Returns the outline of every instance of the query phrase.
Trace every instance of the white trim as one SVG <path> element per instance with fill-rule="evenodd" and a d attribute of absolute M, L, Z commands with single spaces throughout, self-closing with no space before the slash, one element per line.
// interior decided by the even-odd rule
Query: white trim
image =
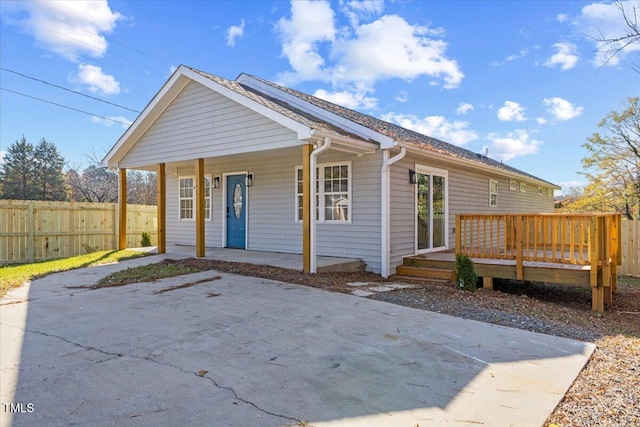
<path fill-rule="evenodd" d="M 440 169 L 417 164 L 415 164 L 415 169 L 416 173 L 420 174 L 441 176 L 445 178 L 445 182 L 444 195 L 445 199 L 444 226 L 444 246 L 434 248 L 418 249 L 418 208 L 417 204 L 418 198 L 418 184 L 415 184 L 414 195 L 414 253 L 419 254 L 439 251 L 449 249 L 449 196 L 448 192 L 449 184 L 449 177 L 448 170 Z M 430 214 L 430 225 L 429 229 L 431 233 L 433 229 L 433 216 Z M 432 189 L 433 181 L 434 180 L 430 179 L 430 190 Z M 430 192 L 431 196 L 433 194 L 431 190 Z"/>
<path fill-rule="evenodd" d="M 385 278 L 389 277 L 390 271 L 390 231 L 391 227 L 390 222 L 391 217 L 390 212 L 390 178 L 389 171 L 391 165 L 404 158 L 406 154 L 406 148 L 401 146 L 400 153 L 390 159 L 390 150 L 383 150 L 383 164 L 381 170 L 381 238 L 381 275 Z"/>
<path fill-rule="evenodd" d="M 227 206 L 227 180 L 228 176 L 235 175 L 246 175 L 250 172 L 246 170 L 244 171 L 222 173 L 222 207 L 221 211 L 222 219 L 222 228 L 221 232 L 222 238 L 221 248 L 227 248 L 227 214 L 226 210 Z M 244 250 L 248 249 L 249 237 L 249 230 L 248 226 L 249 222 L 249 189 L 252 188 L 245 185 L 245 245 Z"/>
<path fill-rule="evenodd" d="M 319 171 L 321 176 L 316 176 L 319 191 L 316 195 L 320 206 L 316 206 L 318 213 L 317 223 L 334 224 L 351 224 L 352 222 L 352 174 L 352 161 L 347 161 L 339 161 L 324 163 L 320 163 L 316 164 L 317 174 Z M 325 202 L 324 198 L 325 194 L 324 187 L 324 168 L 335 166 L 347 166 L 348 180 L 348 190 L 347 188 L 348 203 L 347 207 L 348 213 L 348 220 L 328 220 L 325 216 Z M 299 210 L 298 198 L 301 194 L 297 192 L 298 176 L 298 171 L 302 170 L 303 166 L 299 165 L 295 167 L 295 183 L 294 188 L 295 192 L 294 209 L 294 221 L 297 223 L 302 223 L 302 220 L 297 218 Z"/>

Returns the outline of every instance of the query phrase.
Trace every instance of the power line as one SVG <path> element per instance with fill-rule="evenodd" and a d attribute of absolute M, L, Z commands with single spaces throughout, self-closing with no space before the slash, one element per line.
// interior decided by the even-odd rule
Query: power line
<path fill-rule="evenodd" d="M 109 38 L 103 35 L 101 35 L 104 39 L 124 47 L 138 53 L 161 62 L 168 64 L 170 64 L 170 62 L 156 56 L 147 53 L 143 51 Z M 59 21 L 93 35 L 94 33 L 82 27 L 46 13 L 39 10 L 32 11 L 40 14 Z M 65 34 L 59 33 L 71 38 L 73 38 Z M 96 45 L 92 47 L 97 47 Z M 81 42 L 83 41 L 77 40 Z"/>
<path fill-rule="evenodd" d="M 0 91 L 1 90 L 19 95 L 46 103 L 58 106 L 67 109 L 88 115 L 97 117 L 102 119 L 121 124 L 128 126 L 131 124 L 129 123 L 107 117 L 102 116 L 85 111 L 50 101 L 40 98 L 29 95 L 16 91 L 0 87 Z"/>
<path fill-rule="evenodd" d="M 0 70 L 6 71 L 20 76 L 26 78 L 54 87 L 76 94 L 98 101 L 114 106 L 128 110 L 136 113 L 140 113 L 140 111 L 129 108 L 128 107 L 95 97 L 76 91 L 42 80 L 37 78 L 20 73 L 16 71 L 0 67 Z"/>
<path fill-rule="evenodd" d="M 128 110 L 136 113 L 140 113 L 140 111 L 136 110 L 108 101 L 95 97 L 76 91 L 51 83 L 37 78 L 23 74 L 16 71 L 0 67 L 0 70 L 6 71 L 20 76 L 26 78 L 54 87 L 76 94 L 114 106 Z"/>

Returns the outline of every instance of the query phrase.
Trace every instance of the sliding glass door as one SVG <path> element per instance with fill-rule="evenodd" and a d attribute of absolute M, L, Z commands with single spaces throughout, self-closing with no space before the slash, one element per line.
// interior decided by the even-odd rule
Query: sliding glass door
<path fill-rule="evenodd" d="M 418 252 L 423 251 L 427 251 L 446 248 L 448 235 L 447 232 L 447 196 L 448 175 L 447 171 L 417 166 L 416 168 L 417 182 L 416 205 L 416 248 Z"/>

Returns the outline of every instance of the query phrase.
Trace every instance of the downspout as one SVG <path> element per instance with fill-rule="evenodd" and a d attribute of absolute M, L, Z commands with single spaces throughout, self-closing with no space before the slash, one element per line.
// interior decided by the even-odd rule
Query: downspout
<path fill-rule="evenodd" d="M 406 147 L 401 147 L 400 153 L 390 159 L 390 150 L 383 150 L 383 163 L 381 171 L 381 247 L 381 275 L 385 278 L 389 277 L 390 263 L 390 185 L 389 170 L 391 165 L 404 158 L 406 154 Z"/>
<path fill-rule="evenodd" d="M 316 168 L 318 155 L 330 148 L 331 144 L 331 139 L 328 137 L 324 137 L 323 143 L 313 150 L 310 156 L 310 187 L 311 185 L 310 194 L 310 255 L 310 273 L 316 273 L 317 254 L 316 241 L 316 231 L 317 227 L 316 220 L 316 183 L 317 177 Z"/>

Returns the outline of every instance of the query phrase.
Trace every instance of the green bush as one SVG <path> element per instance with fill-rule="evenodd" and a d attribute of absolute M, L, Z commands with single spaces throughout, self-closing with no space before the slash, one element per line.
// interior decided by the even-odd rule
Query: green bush
<path fill-rule="evenodd" d="M 461 254 L 456 254 L 456 263 L 455 261 L 458 288 L 473 292 L 477 291 L 477 282 L 478 278 L 475 271 L 473 262 L 469 256 Z"/>
<path fill-rule="evenodd" d="M 152 246 L 151 242 L 151 238 L 150 234 L 146 232 L 142 232 L 141 246 L 143 247 L 147 247 Z"/>

